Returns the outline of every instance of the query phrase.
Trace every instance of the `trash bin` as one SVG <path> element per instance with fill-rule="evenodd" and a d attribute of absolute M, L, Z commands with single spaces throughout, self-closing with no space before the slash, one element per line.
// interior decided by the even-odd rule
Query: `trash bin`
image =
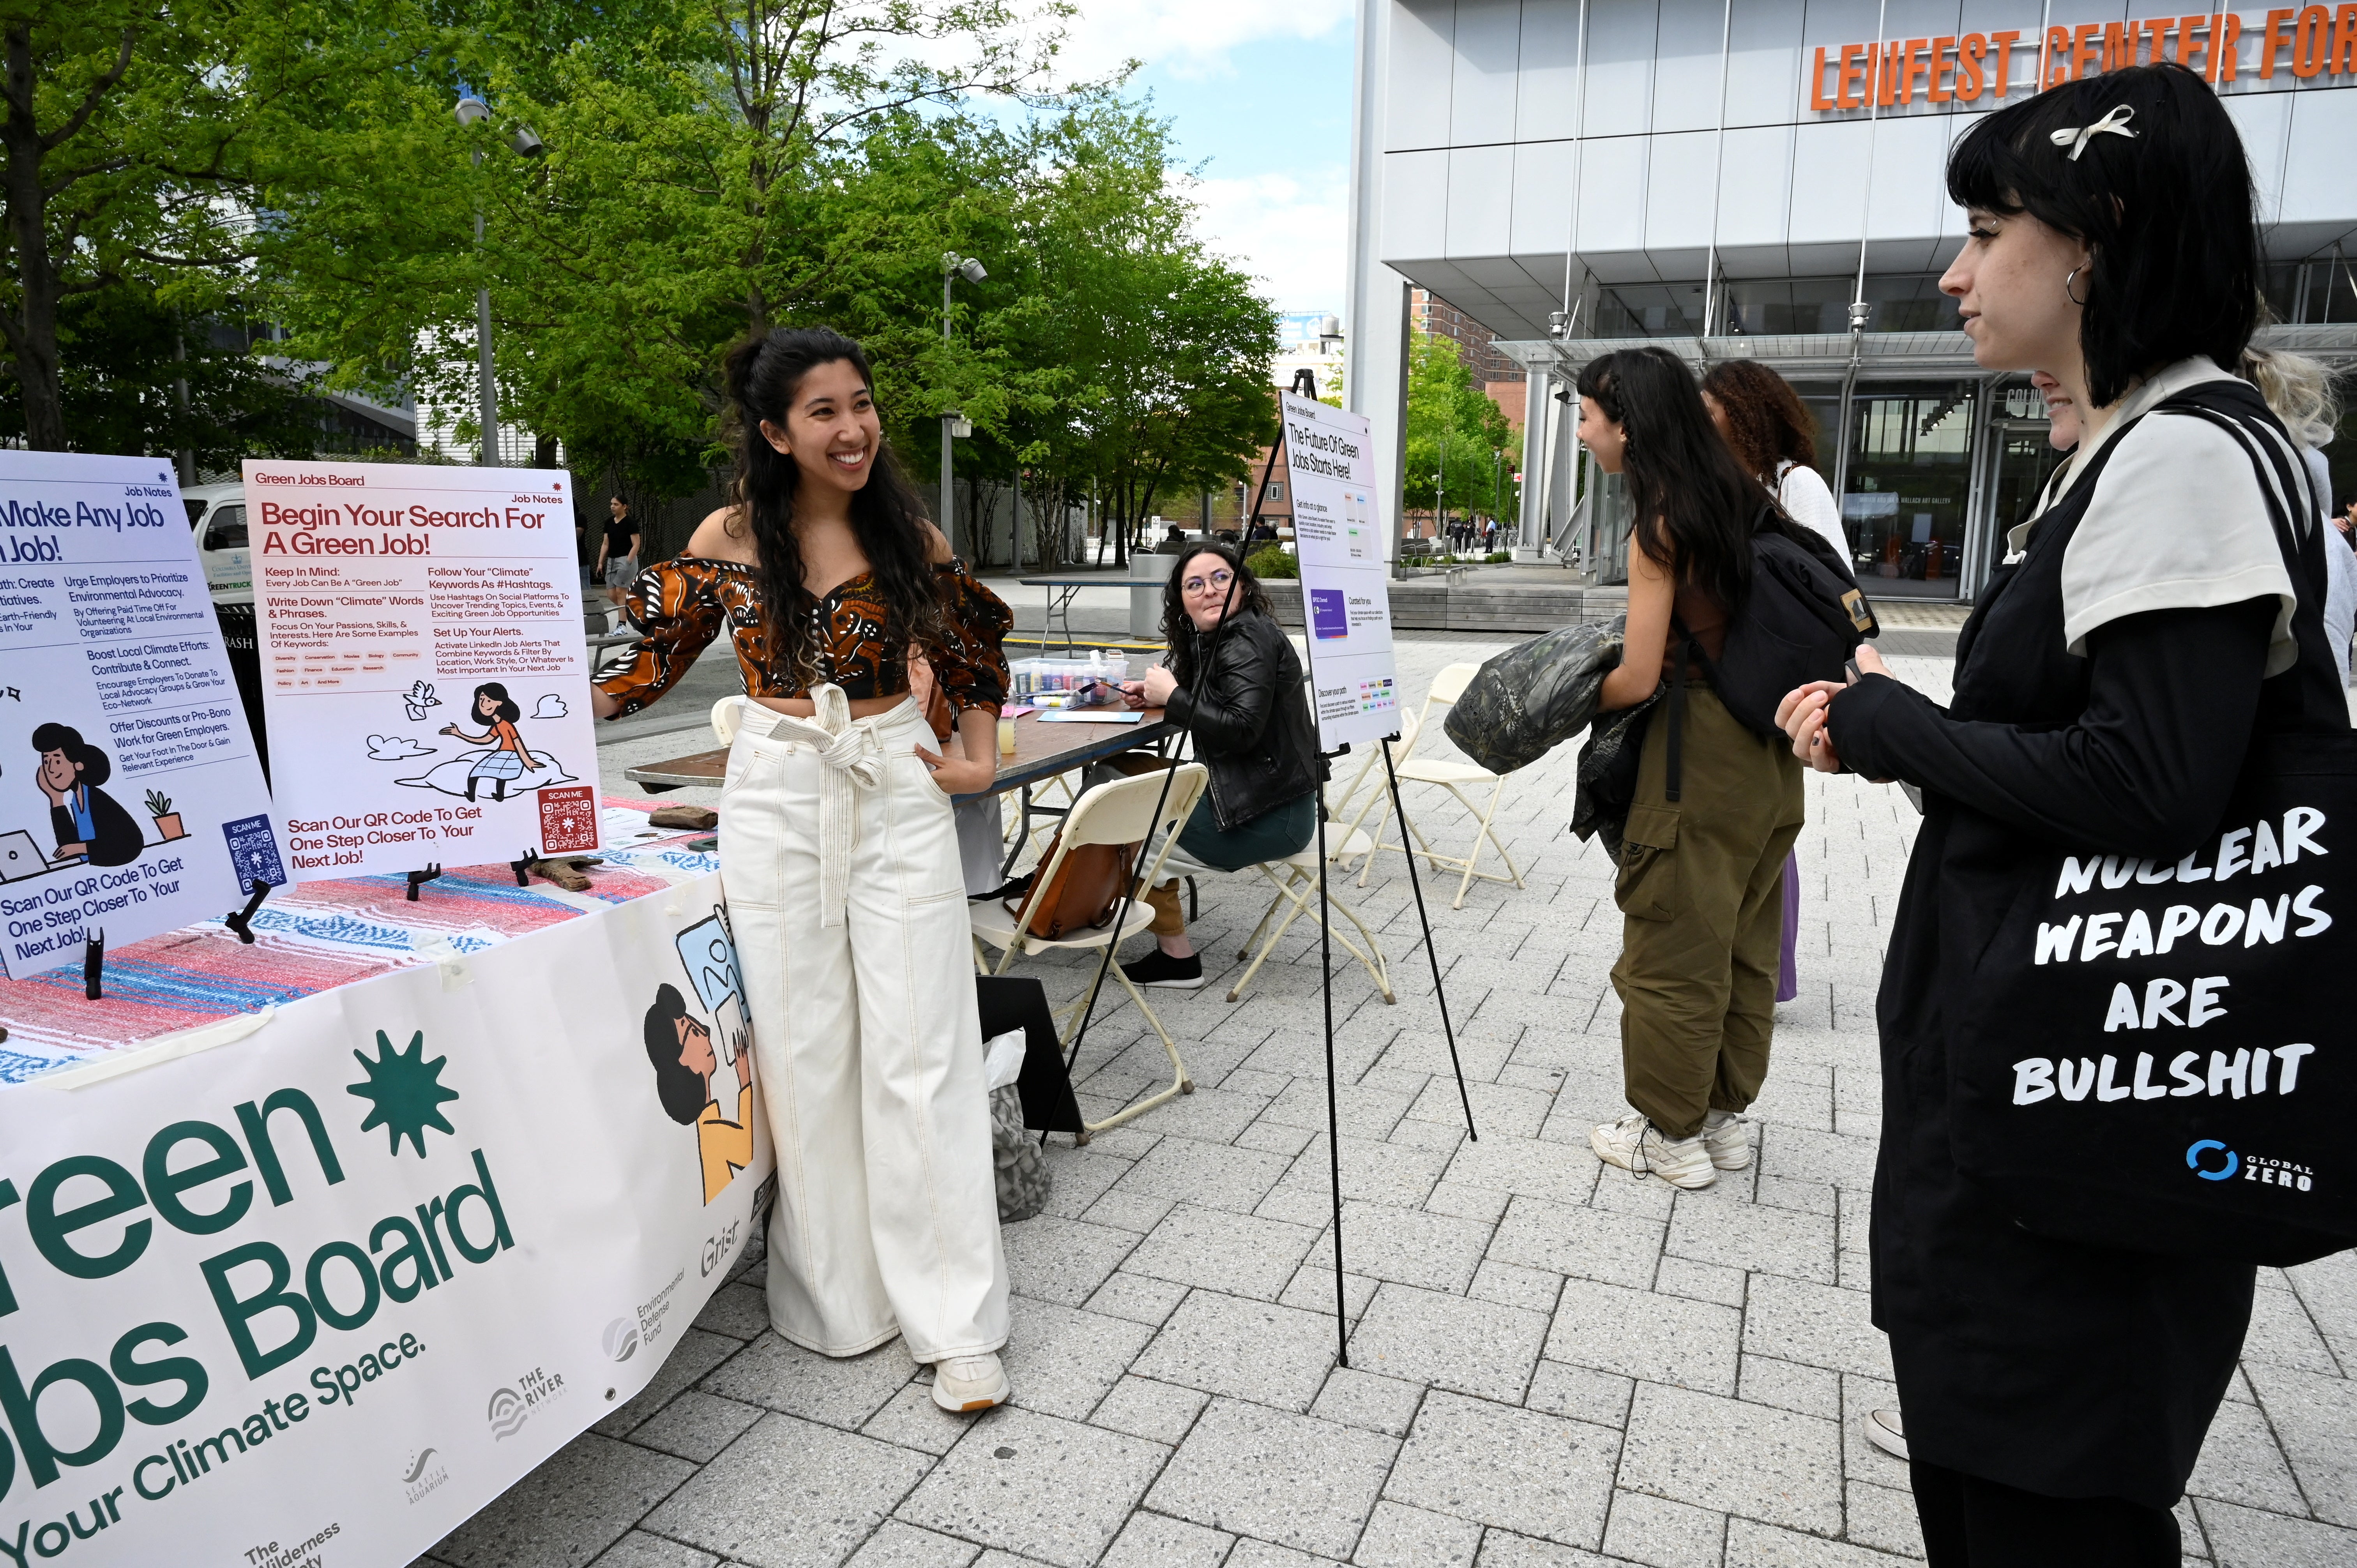
<path fill-rule="evenodd" d="M 1129 631 L 1133 638 L 1157 638 L 1161 632 L 1163 588 L 1133 586 L 1130 590 Z M 1177 554 L 1138 553 L 1132 555 L 1130 575 L 1133 579 L 1165 578 L 1183 557 Z"/>

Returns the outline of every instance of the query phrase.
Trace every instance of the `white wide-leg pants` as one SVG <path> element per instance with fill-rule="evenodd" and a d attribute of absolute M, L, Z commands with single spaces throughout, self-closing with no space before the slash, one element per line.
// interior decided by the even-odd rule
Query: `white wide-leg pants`
<path fill-rule="evenodd" d="M 820 685 L 814 722 L 748 705 L 732 747 L 720 803 L 723 875 L 752 1019 L 758 1077 L 777 1154 L 778 1194 L 769 1226 L 768 1300 L 773 1327 L 791 1341 L 827 1356 L 853 1356 L 902 1335 L 919 1363 L 997 1350 L 1008 1337 L 1008 1278 L 1000 1242 L 966 897 L 952 806 L 912 748 L 935 743 L 913 703 L 854 723 L 839 687 Z"/>

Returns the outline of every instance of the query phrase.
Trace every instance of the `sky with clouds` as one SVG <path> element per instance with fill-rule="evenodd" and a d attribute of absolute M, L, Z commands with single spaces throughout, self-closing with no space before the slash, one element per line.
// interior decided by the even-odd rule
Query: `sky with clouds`
<path fill-rule="evenodd" d="M 1157 113 L 1171 122 L 1180 162 L 1200 167 L 1200 232 L 1208 243 L 1261 280 L 1264 292 L 1281 311 L 1340 311 L 1343 300 L 1355 5 L 1343 0 L 1082 0 L 1082 13 L 1065 23 L 1064 70 L 1078 78 L 1099 74 L 1134 58 L 1142 64 L 1127 88 L 1132 97 L 1150 92 Z"/>

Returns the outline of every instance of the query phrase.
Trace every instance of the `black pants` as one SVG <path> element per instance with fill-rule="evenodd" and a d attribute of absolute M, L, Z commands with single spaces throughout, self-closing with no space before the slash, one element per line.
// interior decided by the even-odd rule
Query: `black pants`
<path fill-rule="evenodd" d="M 1930 1568 L 2179 1568 L 2182 1539 L 2172 1512 L 2116 1498 L 2058 1498 L 2040 1495 L 1920 1461 L 1911 1461 L 1910 1477 Z"/>

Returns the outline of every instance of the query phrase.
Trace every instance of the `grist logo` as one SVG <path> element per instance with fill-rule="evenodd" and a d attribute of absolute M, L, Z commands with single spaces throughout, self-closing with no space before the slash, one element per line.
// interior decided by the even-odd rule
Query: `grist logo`
<path fill-rule="evenodd" d="M 609 1359 L 618 1363 L 628 1361 L 640 1348 L 640 1336 L 637 1326 L 628 1318 L 617 1318 L 608 1325 L 603 1335 L 603 1347 Z"/>
<path fill-rule="evenodd" d="M 2244 1157 L 2215 1139 L 2203 1139 L 2190 1145 L 2185 1157 L 2189 1168 L 2201 1179 L 2223 1182 L 2236 1177 L 2307 1192 L 2312 1189 L 2313 1173 L 2310 1167 L 2265 1156 Z"/>

